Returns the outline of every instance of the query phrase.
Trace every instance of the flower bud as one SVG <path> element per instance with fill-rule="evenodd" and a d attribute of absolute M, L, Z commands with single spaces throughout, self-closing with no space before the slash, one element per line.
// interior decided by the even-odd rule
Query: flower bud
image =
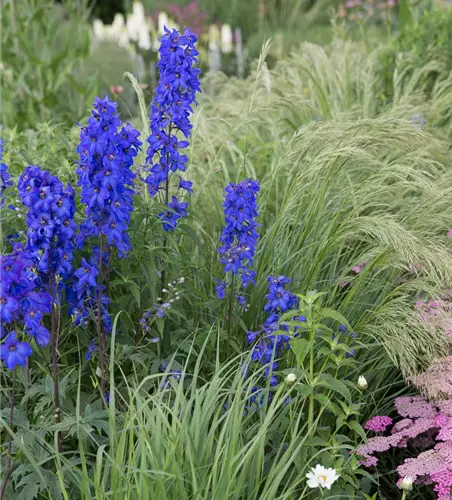
<path fill-rule="evenodd" d="M 285 380 L 286 384 L 291 385 L 295 383 L 297 379 L 297 378 L 296 374 L 292 373 L 289 373 L 285 378 Z"/>
<path fill-rule="evenodd" d="M 363 376 L 359 376 L 358 380 L 358 384 L 357 384 L 359 389 L 367 389 L 368 385 L 366 378 Z"/>
<path fill-rule="evenodd" d="M 400 489 L 408 491 L 412 490 L 413 486 L 413 480 L 411 477 L 405 476 L 407 477 L 404 477 L 400 484 Z"/>

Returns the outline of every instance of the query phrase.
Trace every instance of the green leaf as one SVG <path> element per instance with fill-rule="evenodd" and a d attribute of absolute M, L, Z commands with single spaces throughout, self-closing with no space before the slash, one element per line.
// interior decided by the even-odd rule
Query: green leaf
<path fill-rule="evenodd" d="M 356 421 L 351 421 L 347 424 L 349 428 L 353 430 L 364 440 L 368 439 L 367 438 L 366 434 L 362 426 Z"/>
<path fill-rule="evenodd" d="M 340 394 L 350 401 L 351 399 L 351 394 L 348 388 L 343 382 L 328 374 L 322 374 L 322 376 L 316 381 L 315 385 L 317 386 L 324 387 Z"/>
<path fill-rule="evenodd" d="M 408 0 L 400 0 L 399 9 L 399 27 L 400 31 L 404 31 L 407 27 L 413 23 L 413 18 L 412 14 L 411 9 L 408 3 Z"/>
<path fill-rule="evenodd" d="M 129 281 L 130 291 L 135 299 L 139 309 L 140 307 L 140 298 L 141 296 L 139 286 L 133 281 Z"/>
<path fill-rule="evenodd" d="M 305 398 L 306 398 L 313 392 L 313 388 L 305 384 L 297 383 L 299 384 L 294 385 L 294 389 L 298 392 Z"/>
<path fill-rule="evenodd" d="M 344 325 L 347 329 L 347 330 L 352 331 L 352 329 L 350 325 L 344 316 L 337 311 L 333 309 L 329 308 L 321 308 L 319 312 L 322 316 L 326 318 L 330 318 Z"/>
<path fill-rule="evenodd" d="M 291 349 L 296 356 L 298 364 L 301 365 L 312 346 L 312 344 L 309 340 L 302 338 L 297 339 L 292 339 L 290 342 Z"/>
<path fill-rule="evenodd" d="M 322 394 L 315 394 L 315 399 L 323 406 L 332 413 L 337 416 L 342 416 L 344 415 L 342 411 L 339 407 L 339 406 L 332 402 L 326 395 Z"/>

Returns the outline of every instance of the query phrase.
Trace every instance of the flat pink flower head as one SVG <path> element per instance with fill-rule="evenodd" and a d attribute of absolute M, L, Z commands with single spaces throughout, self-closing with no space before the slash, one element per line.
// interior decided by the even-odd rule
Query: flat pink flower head
<path fill-rule="evenodd" d="M 375 416 L 366 422 L 364 428 L 371 431 L 376 432 L 382 432 L 386 430 L 388 426 L 390 426 L 393 422 L 391 418 L 387 416 Z"/>

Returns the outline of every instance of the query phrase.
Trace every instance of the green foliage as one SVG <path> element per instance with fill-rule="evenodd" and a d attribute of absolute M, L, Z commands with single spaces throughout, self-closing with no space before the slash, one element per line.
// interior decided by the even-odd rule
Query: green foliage
<path fill-rule="evenodd" d="M 97 93 L 96 74 L 80 77 L 83 71 L 83 62 L 90 53 L 90 28 L 86 21 L 88 13 L 86 0 L 67 0 L 60 6 L 49 0 L 5 0 L 2 4 L 1 14 L 2 76 L 1 82 L 2 104 L 2 125 L 23 129 L 36 126 L 38 122 L 51 120 L 72 122 L 82 116 Z"/>
<path fill-rule="evenodd" d="M 1 465 L 5 471 L 7 434 L 12 434 L 14 467 L 5 499 L 203 498 L 260 499 L 318 498 L 306 488 L 305 473 L 318 463 L 337 468 L 342 477 L 324 497 L 375 497 L 375 479 L 359 468 L 351 452 L 364 438 L 363 423 L 371 414 L 388 412 L 394 397 L 407 391 L 402 378 L 417 372 L 450 348 L 450 339 L 420 323 L 413 307 L 418 296 L 434 295 L 452 282 L 452 259 L 446 233 L 452 225 L 451 153 L 446 140 L 451 138 L 452 78 L 438 80 L 428 94 L 424 92 L 423 69 L 385 79 L 380 56 L 390 49 L 381 46 L 370 54 L 362 44 L 338 37 L 327 47 L 308 44 L 269 71 L 266 62 L 268 44 L 247 80 L 228 79 L 219 74 L 207 77 L 195 118 L 187 177 L 195 182 L 188 221 L 167 237 L 166 252 L 157 215 L 161 207 L 139 187 L 130 232 L 133 249 L 128 259 L 112 261 L 109 292 L 115 324 L 110 344 L 110 406 L 102 410 L 96 354 L 90 363 L 84 358 L 93 331 L 73 327 L 63 309 L 60 348 L 61 423 L 56 424 L 53 417 L 53 386 L 46 349 L 31 358 L 29 374 L 18 372 L 14 425 L 10 429 L 7 410 L 11 375 L 5 372 L 0 397 L 3 433 Z M 225 184 L 251 175 L 260 181 L 259 207 L 260 238 L 256 257 L 257 285 L 247 290 L 248 312 L 233 308 L 230 332 L 226 330 L 225 307 L 214 295 L 214 278 L 223 276 L 216 249 L 223 221 L 221 203 Z M 262 375 L 262 368 L 251 365 L 246 380 L 242 371 L 251 359 L 244 332 L 257 329 L 265 320 L 263 308 L 269 274 L 291 276 L 291 291 L 300 293 L 300 309 L 287 315 L 291 335 L 299 332 L 278 367 L 279 385 L 270 389 Z M 1 136 L 6 140 L 4 159 L 15 181 L 27 164 L 38 164 L 75 185 L 74 167 L 78 128 L 41 122 L 32 130 L 4 129 Z M 154 321 L 148 334 L 138 327 L 142 313 L 156 303 L 160 294 L 160 273 L 164 267 L 168 280 L 186 279 L 179 287 L 181 298 L 165 318 Z M 135 121 L 143 134 L 147 133 L 146 97 L 131 74 L 125 76 L 137 93 L 139 115 Z M 5 211 L 7 233 L 25 230 L 24 221 L 13 212 Z M 426 114 L 426 130 L 410 121 L 416 113 Z M 262 387 L 263 407 L 250 399 L 256 386 Z M 356 333 L 356 339 L 338 334 L 339 323 Z M 363 374 L 370 388 L 362 393 L 355 384 Z M 56 440 L 58 430 L 64 437 L 63 453 L 57 453 Z M 169 332 L 170 347 L 149 340 L 159 338 Z M 288 372 L 298 377 L 293 386 L 283 382 Z M 392 100 L 382 95 L 390 81 Z M 185 374 L 179 379 L 169 375 L 175 369 Z M 145 152 L 140 154 L 135 165 L 143 165 Z M 82 207 L 78 205 L 77 221 L 83 220 Z M 294 320 L 294 315 L 306 316 L 306 322 Z M 363 262 L 359 273 L 352 269 Z"/>
<path fill-rule="evenodd" d="M 397 39 L 396 46 L 397 52 L 408 53 L 414 59 L 410 62 L 416 67 L 420 68 L 427 65 L 430 61 L 434 60 L 444 65 L 444 71 L 449 72 L 452 68 L 452 9 L 436 7 L 425 11 L 416 23 L 409 23 L 402 29 Z"/>

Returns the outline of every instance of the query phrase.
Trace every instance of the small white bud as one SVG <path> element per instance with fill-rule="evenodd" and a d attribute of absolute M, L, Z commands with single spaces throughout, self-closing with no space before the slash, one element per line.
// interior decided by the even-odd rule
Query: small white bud
<path fill-rule="evenodd" d="M 179 279 L 179 283 L 184 283 L 185 279 L 186 278 L 182 277 Z"/>
<path fill-rule="evenodd" d="M 404 477 L 404 478 L 400 484 L 400 488 L 403 490 L 409 491 L 412 490 L 413 486 L 413 478 L 406 476 L 408 477 Z"/>
<path fill-rule="evenodd" d="M 170 304 L 174 302 L 174 299 L 170 299 L 169 302 Z"/>
<path fill-rule="evenodd" d="M 162 301 L 162 297 L 158 297 L 157 300 L 158 301 Z"/>
<path fill-rule="evenodd" d="M 297 378 L 296 374 L 292 373 L 289 373 L 285 378 L 285 380 L 286 384 L 291 385 L 295 383 L 297 379 Z"/>
<path fill-rule="evenodd" d="M 177 283 L 177 281 L 175 280 L 171 283 L 174 285 L 178 284 Z"/>
<path fill-rule="evenodd" d="M 164 288 L 162 290 L 163 293 L 168 293 L 168 290 Z"/>
<path fill-rule="evenodd" d="M 358 384 L 357 384 L 359 389 L 367 389 L 368 385 L 366 378 L 363 376 L 359 376 L 358 380 Z"/>
<path fill-rule="evenodd" d="M 170 288 L 174 285 L 170 282 L 168 284 L 169 289 Z"/>

